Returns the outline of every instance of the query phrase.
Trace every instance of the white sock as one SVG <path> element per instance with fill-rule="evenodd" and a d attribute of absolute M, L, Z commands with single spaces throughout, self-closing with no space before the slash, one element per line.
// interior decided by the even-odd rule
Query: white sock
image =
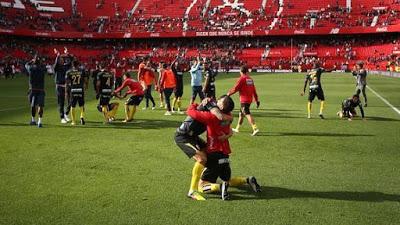
<path fill-rule="evenodd" d="M 35 122 L 35 117 L 31 117 L 31 121 L 34 122 Z"/>
<path fill-rule="evenodd" d="M 38 123 L 42 123 L 42 118 L 40 116 L 38 119 Z"/>

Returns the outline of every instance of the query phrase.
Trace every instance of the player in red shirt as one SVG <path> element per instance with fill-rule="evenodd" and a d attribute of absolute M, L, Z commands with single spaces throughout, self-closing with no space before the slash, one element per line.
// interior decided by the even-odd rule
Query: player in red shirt
<path fill-rule="evenodd" d="M 129 74 L 124 74 L 124 81 L 120 87 L 114 91 L 114 95 L 120 98 L 124 98 L 129 94 L 132 96 L 126 101 L 125 106 L 125 120 L 122 122 L 131 122 L 136 111 L 138 106 L 139 106 L 144 97 L 144 95 L 143 86 L 138 82 L 132 79 Z M 122 97 L 119 93 L 126 87 L 128 87 L 128 90 Z"/>
<path fill-rule="evenodd" d="M 194 104 L 187 109 L 187 114 L 195 120 L 204 124 L 207 126 L 207 148 L 206 152 L 207 156 L 206 168 L 203 172 L 199 185 L 203 193 L 209 193 L 219 191 L 221 191 L 221 196 L 223 200 L 229 200 L 229 195 L 227 190 L 229 185 L 233 186 L 237 186 L 245 184 L 249 184 L 255 192 L 259 192 L 262 190 L 254 177 L 231 177 L 231 170 L 229 162 L 229 157 L 231 150 L 228 139 L 232 136 L 232 131 L 230 125 L 232 121 L 220 121 L 215 115 L 208 111 L 197 111 L 198 105 Z M 231 97 L 225 95 L 219 98 L 217 104 L 219 109 L 225 114 L 229 115 L 234 108 L 234 103 Z M 222 180 L 222 184 L 216 184 L 218 177 Z M 206 103 L 207 99 L 202 103 Z"/>
<path fill-rule="evenodd" d="M 260 104 L 254 83 L 253 79 L 249 75 L 249 71 L 247 66 L 242 66 L 241 68 L 240 77 L 237 81 L 235 86 L 229 91 L 227 95 L 230 96 L 239 91 L 241 106 L 241 110 L 240 110 L 238 123 L 235 129 L 231 129 L 235 132 L 239 132 L 239 129 L 243 122 L 244 116 L 245 116 L 251 125 L 253 129 L 252 135 L 255 136 L 259 131 L 251 114 L 250 110 L 250 106 L 253 101 L 253 97 L 256 102 L 258 108 Z"/>
<path fill-rule="evenodd" d="M 170 98 L 173 92 L 176 87 L 176 79 L 174 74 L 171 68 L 168 64 L 164 64 L 163 66 L 164 70 L 162 74 L 160 84 L 160 88 L 162 88 L 165 98 L 166 105 L 167 107 L 167 113 L 166 111 L 165 115 L 171 115 L 171 109 L 172 111 L 171 105 Z"/>

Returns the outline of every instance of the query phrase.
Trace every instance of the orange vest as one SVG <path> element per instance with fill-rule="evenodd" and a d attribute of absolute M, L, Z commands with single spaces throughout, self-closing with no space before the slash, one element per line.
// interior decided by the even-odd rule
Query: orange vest
<path fill-rule="evenodd" d="M 170 70 L 165 70 L 163 76 L 164 82 L 164 86 L 163 84 L 164 89 L 171 88 L 175 88 L 176 86 L 176 82 L 174 73 L 169 69 Z"/>

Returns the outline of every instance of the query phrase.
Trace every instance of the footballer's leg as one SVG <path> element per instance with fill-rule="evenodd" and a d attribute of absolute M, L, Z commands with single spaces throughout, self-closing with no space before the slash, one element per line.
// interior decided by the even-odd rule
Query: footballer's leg
<path fill-rule="evenodd" d="M 80 111 L 80 121 L 81 125 L 85 125 L 85 121 L 84 116 L 85 118 L 85 108 L 84 101 L 84 97 L 82 97 L 84 96 L 80 97 L 79 103 Z"/>
<path fill-rule="evenodd" d="M 362 92 L 364 99 L 365 102 L 364 107 L 367 107 L 367 100 L 366 89 L 366 85 L 364 85 L 362 91 Z"/>
<path fill-rule="evenodd" d="M 243 124 L 244 116 L 242 109 L 241 110 L 239 113 L 239 117 L 238 122 L 236 128 L 234 128 L 231 130 L 237 133 L 239 133 L 240 126 Z"/>
<path fill-rule="evenodd" d="M 76 125 L 76 109 L 77 97 L 70 97 L 72 98 L 71 103 L 71 110 L 70 108 L 71 114 L 71 124 L 72 126 Z"/>
<path fill-rule="evenodd" d="M 109 108 L 112 109 L 109 112 L 109 117 L 111 120 L 115 120 L 115 116 L 119 107 L 119 103 L 117 102 L 113 103 L 111 103 Z"/>
<path fill-rule="evenodd" d="M 256 178 L 253 176 L 245 177 L 239 176 L 237 177 L 232 177 L 229 181 L 229 185 L 233 187 L 243 186 L 244 185 L 248 184 L 254 192 L 261 192 L 261 187 L 258 183 Z"/>
<path fill-rule="evenodd" d="M 319 115 L 321 119 L 324 119 L 323 112 L 325 103 L 325 99 L 323 90 L 322 89 L 318 91 L 318 96 L 317 96 L 320 101 L 320 110 Z"/>
<path fill-rule="evenodd" d="M 252 136 L 255 136 L 259 131 L 259 130 L 256 124 L 254 119 L 251 114 L 250 109 L 250 104 L 244 104 L 243 112 L 245 115 L 248 121 L 252 127 L 253 131 Z"/>
<path fill-rule="evenodd" d="M 28 97 L 29 102 L 31 107 L 31 120 L 30 125 L 37 125 L 35 119 L 37 111 L 37 106 L 36 108 L 34 96 L 32 92 L 33 91 L 30 91 Z"/>

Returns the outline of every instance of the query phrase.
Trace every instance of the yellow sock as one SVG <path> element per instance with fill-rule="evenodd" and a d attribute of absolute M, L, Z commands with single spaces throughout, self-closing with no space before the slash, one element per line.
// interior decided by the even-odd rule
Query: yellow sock
<path fill-rule="evenodd" d="M 102 111 L 105 119 L 108 120 L 108 107 L 106 106 L 102 106 Z"/>
<path fill-rule="evenodd" d="M 85 108 L 84 107 L 80 107 L 80 118 L 84 118 L 85 116 Z"/>
<path fill-rule="evenodd" d="M 192 171 L 192 175 L 190 187 L 190 191 L 197 191 L 198 189 L 198 185 L 202 172 L 204 168 L 205 167 L 201 164 L 202 163 L 196 162 L 193 167 Z"/>
<path fill-rule="evenodd" d="M 136 111 L 136 106 L 130 106 L 129 113 L 129 120 L 132 120 Z"/>
<path fill-rule="evenodd" d="M 326 102 L 322 101 L 320 103 L 320 114 L 323 114 L 324 107 L 324 103 Z"/>
<path fill-rule="evenodd" d="M 115 103 L 115 107 L 110 111 L 109 116 L 110 117 L 115 117 L 116 114 L 118 109 L 119 105 L 118 103 Z"/>
<path fill-rule="evenodd" d="M 206 183 L 201 186 L 200 191 L 202 193 L 211 193 L 220 192 L 220 184 L 212 183 Z"/>
<path fill-rule="evenodd" d="M 71 119 L 72 121 L 70 122 L 75 123 L 75 119 L 77 117 L 74 115 L 76 115 L 75 111 L 75 107 L 71 107 Z"/>
<path fill-rule="evenodd" d="M 312 115 L 311 114 L 312 103 L 310 102 L 308 102 L 307 107 L 308 112 L 308 116 Z"/>
<path fill-rule="evenodd" d="M 173 101 L 172 108 L 175 109 L 176 107 L 177 102 L 177 98 L 174 98 Z"/>
<path fill-rule="evenodd" d="M 243 185 L 247 183 L 247 178 L 245 177 L 232 177 L 229 181 L 229 185 L 231 186 L 235 186 L 235 187 Z"/>
<path fill-rule="evenodd" d="M 181 100 L 179 99 L 178 98 L 177 103 L 178 109 L 181 109 Z"/>
<path fill-rule="evenodd" d="M 128 120 L 129 118 L 129 113 L 130 115 L 129 110 L 129 105 L 125 105 L 125 119 Z"/>
<path fill-rule="evenodd" d="M 258 128 L 256 124 L 253 124 L 252 127 L 253 131 L 257 129 Z"/>

